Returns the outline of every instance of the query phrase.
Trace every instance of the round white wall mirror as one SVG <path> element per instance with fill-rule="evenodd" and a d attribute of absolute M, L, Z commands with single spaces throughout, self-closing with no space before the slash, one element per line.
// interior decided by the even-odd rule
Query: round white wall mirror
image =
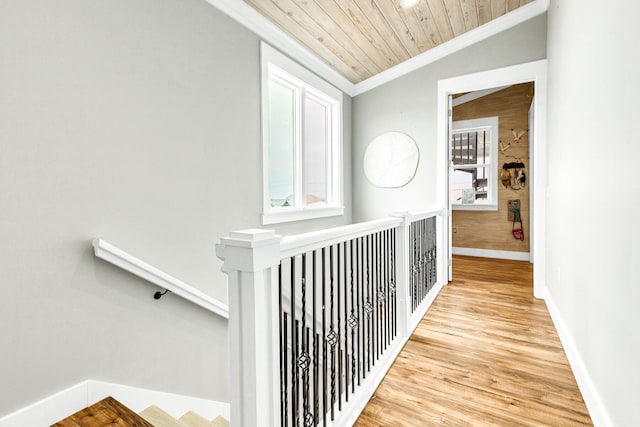
<path fill-rule="evenodd" d="M 373 185 L 385 188 L 396 188 L 401 187 L 409 183 L 415 175 L 417 169 L 419 158 L 419 152 L 416 142 L 409 136 L 400 132 L 387 132 L 380 135 L 371 141 L 366 150 L 364 157 L 364 171 L 367 178 Z"/>

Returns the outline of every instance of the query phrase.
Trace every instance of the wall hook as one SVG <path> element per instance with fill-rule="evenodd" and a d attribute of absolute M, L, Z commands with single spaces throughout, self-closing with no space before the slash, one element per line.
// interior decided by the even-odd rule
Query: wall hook
<path fill-rule="evenodd" d="M 154 296 L 152 297 L 157 300 L 158 300 L 167 293 L 170 292 L 168 289 L 165 289 L 164 292 L 160 292 L 160 291 L 155 292 Z"/>

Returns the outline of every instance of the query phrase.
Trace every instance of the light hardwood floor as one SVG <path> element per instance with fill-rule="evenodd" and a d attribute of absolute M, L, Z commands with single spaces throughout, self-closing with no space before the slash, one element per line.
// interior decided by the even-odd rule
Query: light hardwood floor
<path fill-rule="evenodd" d="M 559 426 L 592 425 L 586 408 L 544 302 L 532 298 L 532 264 L 525 262 L 455 256 L 453 263 L 453 281 L 443 289 L 419 325 L 361 415 L 355 425 L 360 427 L 377 426 L 430 426 L 434 425 L 457 426 Z"/>

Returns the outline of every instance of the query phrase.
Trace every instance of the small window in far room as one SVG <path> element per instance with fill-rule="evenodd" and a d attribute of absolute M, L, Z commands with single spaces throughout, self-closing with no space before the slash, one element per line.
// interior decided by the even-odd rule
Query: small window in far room
<path fill-rule="evenodd" d="M 498 118 L 492 117 L 486 118 L 453 122 L 453 130 L 450 142 L 451 176 L 451 203 L 453 209 L 464 210 L 497 210 L 497 172 Z"/>
<path fill-rule="evenodd" d="M 341 118 L 342 104 L 342 93 L 315 75 L 265 44 L 261 45 L 262 62 L 264 203 L 263 224 L 268 224 L 330 216 L 342 215 L 344 211 L 342 204 L 342 148 L 341 144 L 342 128 Z"/>

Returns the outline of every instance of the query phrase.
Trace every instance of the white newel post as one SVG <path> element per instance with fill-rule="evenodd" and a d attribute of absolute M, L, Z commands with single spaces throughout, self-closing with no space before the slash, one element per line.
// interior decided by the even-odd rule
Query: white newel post
<path fill-rule="evenodd" d="M 280 261 L 280 245 L 281 237 L 271 230 L 253 229 L 231 232 L 228 238 L 222 238 L 216 249 L 217 256 L 224 261 L 223 270 L 228 276 L 229 322 L 231 393 L 231 426 L 236 427 L 274 427 L 280 425 L 279 340 L 277 267 Z"/>
<path fill-rule="evenodd" d="M 411 299 L 409 291 L 410 281 L 409 250 L 410 252 L 410 233 L 411 215 L 407 212 L 400 212 L 391 214 L 392 217 L 402 218 L 403 222 L 398 227 L 396 235 L 396 292 L 398 312 L 398 326 L 399 336 L 404 338 L 410 336 L 410 324 L 409 319 L 411 315 Z"/>

